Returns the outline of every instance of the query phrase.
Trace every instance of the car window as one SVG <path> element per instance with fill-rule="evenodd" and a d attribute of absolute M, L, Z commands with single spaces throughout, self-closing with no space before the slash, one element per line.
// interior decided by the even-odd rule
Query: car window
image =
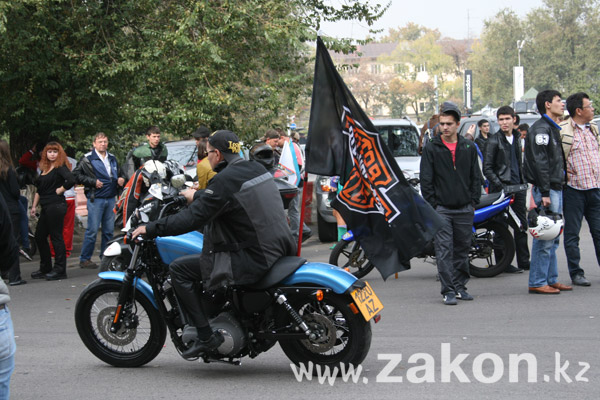
<path fill-rule="evenodd" d="M 189 143 L 191 144 L 167 144 L 168 152 L 168 158 L 176 160 L 180 164 L 185 167 L 195 166 L 197 162 L 197 149 L 194 142 Z"/>
<path fill-rule="evenodd" d="M 377 126 L 378 131 L 392 152 L 394 157 L 413 156 L 419 156 L 418 151 L 418 146 L 419 134 L 414 126 L 410 125 L 404 126 Z"/>
<path fill-rule="evenodd" d="M 475 140 L 480 134 L 480 131 L 478 126 L 477 125 L 478 120 L 472 120 L 470 121 L 464 121 L 462 122 L 460 128 L 459 126 L 458 134 L 464 137 L 468 130 L 471 125 L 475 125 L 475 129 L 476 129 L 474 136 Z M 499 130 L 499 126 L 497 122 L 495 121 L 491 121 L 490 124 L 490 133 L 494 133 L 498 131 Z"/>

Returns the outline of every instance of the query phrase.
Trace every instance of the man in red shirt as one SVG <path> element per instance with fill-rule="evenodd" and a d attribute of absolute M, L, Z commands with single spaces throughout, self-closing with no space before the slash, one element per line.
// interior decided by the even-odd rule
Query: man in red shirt
<path fill-rule="evenodd" d="M 444 305 L 457 305 L 457 299 L 466 300 L 474 300 L 467 290 L 466 285 L 470 278 L 468 253 L 472 240 L 472 228 L 475 205 L 479 203 L 481 192 L 481 183 L 476 146 L 456 133 L 460 124 L 461 113 L 457 106 L 449 101 L 442 104 L 439 125 L 442 134 L 431 139 L 429 144 L 424 147 L 420 168 L 420 180 L 423 197 L 433 206 L 446 222 L 436 235 L 434 242 L 436 258 Z"/>

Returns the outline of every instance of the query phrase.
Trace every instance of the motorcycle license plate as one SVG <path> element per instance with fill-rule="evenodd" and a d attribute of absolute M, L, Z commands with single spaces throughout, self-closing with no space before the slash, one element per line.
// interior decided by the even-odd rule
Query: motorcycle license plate
<path fill-rule="evenodd" d="M 365 282 L 366 286 L 360 289 L 356 289 L 350 293 L 363 316 L 368 322 L 371 319 L 381 311 L 384 307 L 372 288 L 368 282 Z"/>

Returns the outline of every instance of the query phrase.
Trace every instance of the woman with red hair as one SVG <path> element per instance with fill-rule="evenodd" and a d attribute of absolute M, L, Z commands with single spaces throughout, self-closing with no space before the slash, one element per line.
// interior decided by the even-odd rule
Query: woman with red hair
<path fill-rule="evenodd" d="M 70 166 L 65 151 L 58 142 L 49 142 L 42 151 L 39 166 L 41 172 L 35 184 L 37 191 L 34 197 L 31 214 L 35 214 L 38 204 L 41 205 L 41 211 L 36 230 L 35 238 L 40 254 L 40 269 L 30 274 L 33 279 L 57 280 L 66 278 L 66 251 L 62 233 L 63 223 L 67 208 L 64 192 L 74 186 L 76 181 L 70 170 Z M 50 236 L 55 253 L 55 263 L 53 269 L 50 248 L 47 237 Z"/>

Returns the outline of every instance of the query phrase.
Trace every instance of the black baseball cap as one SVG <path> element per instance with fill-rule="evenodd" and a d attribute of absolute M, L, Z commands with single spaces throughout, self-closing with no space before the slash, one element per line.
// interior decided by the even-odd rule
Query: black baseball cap
<path fill-rule="evenodd" d="M 214 148 L 219 150 L 224 156 L 228 162 L 232 157 L 230 156 L 234 155 L 238 157 L 241 150 L 241 145 L 240 140 L 236 134 L 231 131 L 227 130 L 220 130 L 213 133 L 209 138 L 209 144 Z"/>
<path fill-rule="evenodd" d="M 460 121 L 461 117 L 461 113 L 460 110 L 454 103 L 450 102 L 444 102 L 441 107 L 440 112 L 443 114 L 451 114 L 456 116 L 456 121 Z"/>

